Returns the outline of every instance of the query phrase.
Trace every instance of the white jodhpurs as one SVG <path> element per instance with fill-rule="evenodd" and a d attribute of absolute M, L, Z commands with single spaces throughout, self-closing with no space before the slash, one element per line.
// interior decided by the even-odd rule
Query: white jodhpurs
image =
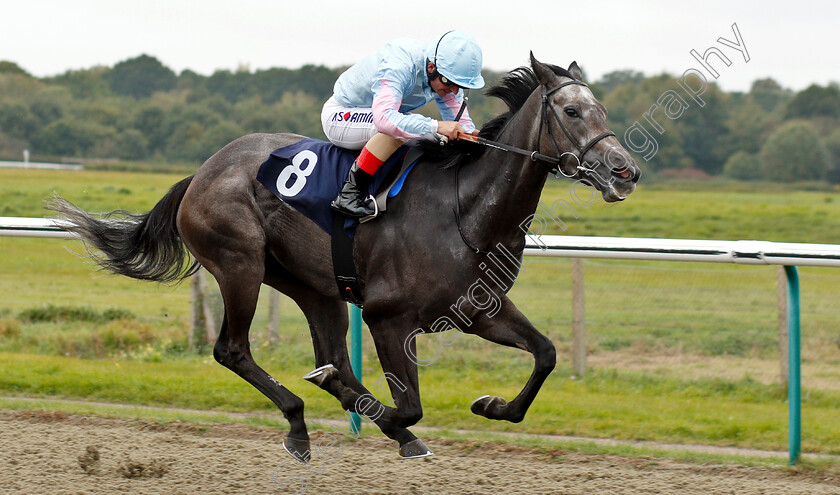
<path fill-rule="evenodd" d="M 324 105 L 322 110 L 321 119 L 324 132 L 327 137 L 333 144 L 347 149 L 356 150 L 360 149 L 378 132 L 373 122 L 373 116 L 371 108 L 345 107 L 337 102 L 334 97 L 330 97 Z"/>

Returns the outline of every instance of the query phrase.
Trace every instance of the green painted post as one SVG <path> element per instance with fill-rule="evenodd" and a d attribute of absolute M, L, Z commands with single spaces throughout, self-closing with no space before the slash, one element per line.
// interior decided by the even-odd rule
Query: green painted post
<path fill-rule="evenodd" d="M 350 303 L 351 340 L 351 366 L 357 379 L 362 382 L 362 360 L 361 327 L 362 320 L 360 308 Z M 361 430 L 361 417 L 356 413 L 351 413 L 351 420 L 350 424 L 351 430 L 354 434 L 358 434 Z"/>
<path fill-rule="evenodd" d="M 788 326 L 789 370 L 788 398 L 789 402 L 789 464 L 793 465 L 799 462 L 801 451 L 801 386 L 800 363 L 800 311 L 799 278 L 796 266 L 784 266 L 788 284 Z"/>

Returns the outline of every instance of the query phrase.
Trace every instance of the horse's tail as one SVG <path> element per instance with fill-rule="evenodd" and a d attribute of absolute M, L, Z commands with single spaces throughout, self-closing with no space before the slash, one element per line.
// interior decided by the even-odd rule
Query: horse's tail
<path fill-rule="evenodd" d="M 181 241 L 176 224 L 177 213 L 181 202 L 193 177 L 191 176 L 175 184 L 153 209 L 143 215 L 134 215 L 122 210 L 94 216 L 74 205 L 56 194 L 46 207 L 59 213 L 66 222 L 60 226 L 81 238 L 91 256 L 101 267 L 115 273 L 137 279 L 164 282 L 173 282 L 184 278 L 195 272 L 199 266 L 191 257 Z M 114 219 L 115 214 L 124 218 Z"/>

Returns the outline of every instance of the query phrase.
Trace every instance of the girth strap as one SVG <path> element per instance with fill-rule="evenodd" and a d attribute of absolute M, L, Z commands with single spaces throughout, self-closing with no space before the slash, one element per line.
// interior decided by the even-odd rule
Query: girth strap
<path fill-rule="evenodd" d="M 334 272 L 339 291 L 343 299 L 361 308 L 363 304 L 362 292 L 358 282 L 358 276 L 353 257 L 353 239 L 348 236 L 344 227 L 346 216 L 334 212 L 331 241 L 331 248 Z"/>

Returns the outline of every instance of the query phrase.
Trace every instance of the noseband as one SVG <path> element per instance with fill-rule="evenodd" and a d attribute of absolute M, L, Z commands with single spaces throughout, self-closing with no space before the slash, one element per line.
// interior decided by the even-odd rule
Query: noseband
<path fill-rule="evenodd" d="M 583 81 L 571 80 L 560 84 L 550 90 L 542 85 L 542 92 L 541 115 L 538 136 L 538 144 L 542 134 L 542 130 L 545 124 L 547 133 L 550 138 L 558 157 L 554 158 L 536 154 L 532 154 L 532 160 L 536 161 L 538 159 L 548 162 L 552 165 L 550 172 L 555 175 L 560 174 L 567 178 L 572 178 L 578 170 L 586 174 L 595 174 L 595 169 L 584 166 L 584 157 L 587 152 L 600 141 L 611 136 L 615 136 L 614 132 L 608 130 L 600 134 L 581 147 L 575 140 L 562 121 L 555 108 L 549 102 L 549 96 L 568 85 L 577 85 L 588 87 Z M 577 155 L 569 151 L 563 153 L 552 133 L 548 118 L 549 109 L 563 132 L 569 141 L 578 151 Z M 560 166 L 561 159 L 567 155 L 574 157 L 578 163 L 573 174 L 566 174 Z"/>

